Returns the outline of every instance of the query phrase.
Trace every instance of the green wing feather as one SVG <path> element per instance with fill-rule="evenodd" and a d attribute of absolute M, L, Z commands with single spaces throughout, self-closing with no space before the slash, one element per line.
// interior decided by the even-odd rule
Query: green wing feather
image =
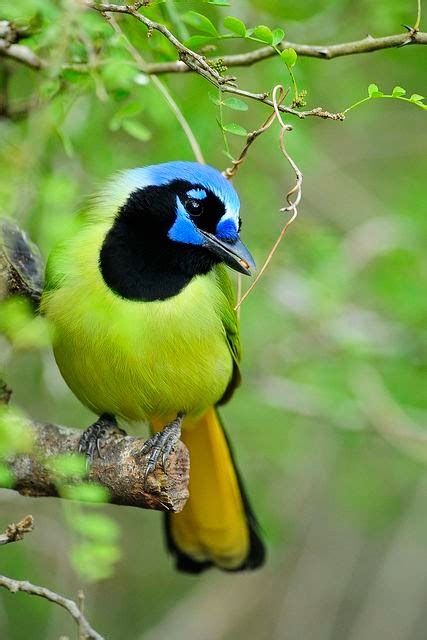
<path fill-rule="evenodd" d="M 224 404 L 229 401 L 241 381 L 241 375 L 239 365 L 241 358 L 241 347 L 239 322 L 237 314 L 234 308 L 236 301 L 235 292 L 226 267 L 220 264 L 216 268 L 216 272 L 218 284 L 225 297 L 225 303 L 221 309 L 222 321 L 227 341 L 233 360 L 233 371 L 232 376 L 224 394 L 218 404 Z"/>

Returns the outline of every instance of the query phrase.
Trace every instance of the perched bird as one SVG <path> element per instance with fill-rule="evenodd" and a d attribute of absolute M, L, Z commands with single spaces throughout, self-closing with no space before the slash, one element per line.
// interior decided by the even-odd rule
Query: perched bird
<path fill-rule="evenodd" d="M 265 554 L 254 515 L 246 497 L 216 407 L 230 398 L 239 382 L 240 339 L 232 286 L 225 265 L 247 275 L 254 266 L 252 257 L 240 239 L 239 195 L 217 169 L 196 163 L 176 161 L 125 171 L 116 176 L 91 203 L 77 232 L 55 249 L 49 259 L 41 309 L 54 326 L 54 355 L 64 379 L 80 401 L 101 417 L 81 435 L 80 447 L 90 458 L 98 453 L 100 440 L 108 429 L 117 427 L 116 418 L 132 421 L 148 421 L 155 433 L 145 444 L 143 454 L 149 453 L 146 475 L 152 472 L 158 462 L 165 467 L 168 455 L 181 436 L 189 450 L 191 462 L 189 500 L 181 513 L 166 516 L 167 543 L 179 570 L 197 573 L 213 565 L 226 570 L 254 569 L 263 563 Z"/>

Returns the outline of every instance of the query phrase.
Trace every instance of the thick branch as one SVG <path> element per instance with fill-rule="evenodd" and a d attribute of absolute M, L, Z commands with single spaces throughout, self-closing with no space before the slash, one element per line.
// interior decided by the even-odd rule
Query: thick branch
<path fill-rule="evenodd" d="M 31 68 L 37 70 L 44 68 L 48 65 L 27 46 L 18 44 L 11 44 L 6 40 L 0 37 L 0 56 L 12 59 L 21 63 L 22 63 Z"/>
<path fill-rule="evenodd" d="M 178 512 L 182 510 L 188 497 L 189 460 L 188 451 L 181 442 L 170 455 L 166 472 L 158 467 L 145 483 L 144 472 L 147 456 L 141 456 L 140 452 L 144 443 L 143 439 L 115 434 L 106 440 L 101 450 L 102 457 L 96 456 L 88 471 L 87 480 L 103 486 L 108 490 L 111 503 L 143 508 Z M 23 495 L 35 497 L 58 496 L 58 486 L 63 486 L 63 478 L 56 476 L 49 463 L 55 456 L 77 452 L 81 431 L 58 425 L 30 422 L 28 426 L 33 431 L 34 443 L 30 453 L 11 456 L 4 461 L 12 473 L 14 480 L 13 488 Z M 61 497 L 68 497 L 63 491 Z"/>
<path fill-rule="evenodd" d="M 283 40 L 279 45 L 279 49 L 292 48 L 302 57 L 313 57 L 327 60 L 344 56 L 365 53 L 410 45 L 427 45 L 427 33 L 416 31 L 409 33 L 405 33 L 377 38 L 370 36 L 357 41 L 328 45 L 306 45 Z M 271 47 L 265 46 L 246 53 L 221 56 L 221 60 L 226 67 L 233 67 L 250 66 L 258 62 L 277 55 Z M 146 64 L 146 74 L 179 73 L 194 71 L 181 61 Z M 214 57 L 207 62 L 219 59 Z"/>
<path fill-rule="evenodd" d="M 24 296 L 31 300 L 36 306 L 39 302 L 43 285 L 43 262 L 38 248 L 31 242 L 23 231 L 11 220 L 5 218 L 0 220 L 0 300 L 12 294 Z"/>
<path fill-rule="evenodd" d="M 0 56 L 11 58 L 28 66 L 34 69 L 41 69 L 47 64 L 39 58 L 29 47 L 19 44 L 19 39 L 27 35 L 27 30 L 21 30 L 12 23 L 5 20 L 0 20 Z"/>
<path fill-rule="evenodd" d="M 58 594 L 44 587 L 38 586 L 26 581 L 16 580 L 0 575 L 0 587 L 4 587 L 12 593 L 23 592 L 31 595 L 35 595 L 41 597 L 62 607 L 67 610 L 79 626 L 81 636 L 90 640 L 105 640 L 102 636 L 94 630 L 86 619 L 76 603 L 72 600 Z"/>

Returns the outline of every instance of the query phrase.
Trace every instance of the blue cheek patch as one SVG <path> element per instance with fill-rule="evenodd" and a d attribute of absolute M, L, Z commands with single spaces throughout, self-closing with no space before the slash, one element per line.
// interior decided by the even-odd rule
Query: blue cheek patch
<path fill-rule="evenodd" d="M 173 225 L 168 232 L 168 237 L 174 241 L 194 245 L 203 245 L 204 240 L 194 224 L 189 217 L 179 198 L 177 197 L 176 219 Z"/>
<path fill-rule="evenodd" d="M 205 190 L 201 189 L 192 189 L 187 192 L 187 196 L 190 198 L 197 200 L 202 200 L 206 198 L 207 194 Z"/>
<path fill-rule="evenodd" d="M 230 218 L 226 218 L 218 223 L 216 230 L 216 236 L 220 239 L 228 241 L 233 242 L 237 241 L 238 237 L 238 232 L 235 221 Z"/>

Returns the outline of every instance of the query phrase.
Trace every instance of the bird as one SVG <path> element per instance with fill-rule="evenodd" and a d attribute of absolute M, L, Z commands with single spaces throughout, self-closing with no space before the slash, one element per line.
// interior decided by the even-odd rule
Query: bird
<path fill-rule="evenodd" d="M 46 269 L 46 281 L 40 308 L 53 327 L 53 352 L 61 374 L 75 396 L 99 418 L 82 433 L 79 450 L 91 461 L 99 454 L 103 438 L 120 423 L 149 422 L 153 434 L 144 444 L 141 454 L 147 456 L 146 477 L 160 464 L 166 470 L 169 455 L 181 438 L 190 453 L 189 499 L 181 513 L 166 513 L 166 542 L 178 570 L 196 574 L 214 566 L 226 571 L 253 570 L 264 564 L 266 552 L 260 528 L 247 497 L 217 408 L 229 400 L 240 382 L 241 345 L 234 290 L 228 269 L 250 276 L 255 267 L 254 260 L 240 238 L 241 221 L 239 196 L 231 183 L 215 167 L 187 161 L 173 161 L 120 171 L 87 204 L 79 218 L 82 223 L 50 253 Z"/>

